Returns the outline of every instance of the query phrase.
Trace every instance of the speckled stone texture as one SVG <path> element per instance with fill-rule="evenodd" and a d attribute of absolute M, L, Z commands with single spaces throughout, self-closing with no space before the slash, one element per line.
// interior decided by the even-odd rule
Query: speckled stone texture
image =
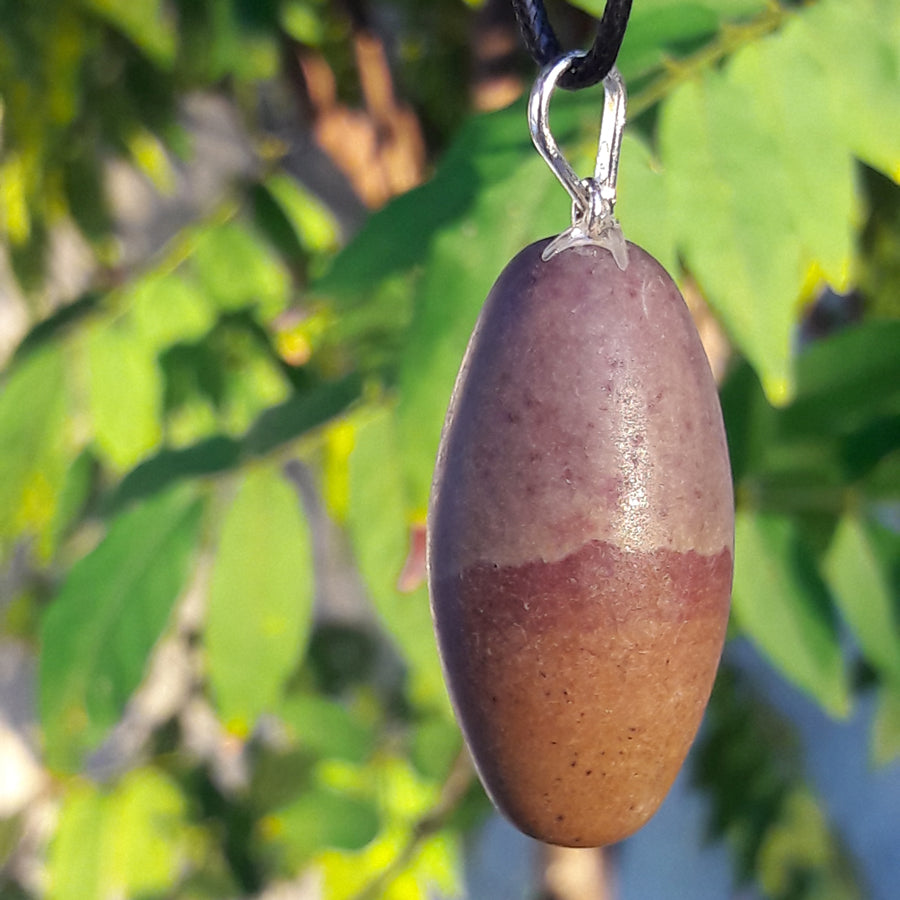
<path fill-rule="evenodd" d="M 629 268 L 620 272 L 606 249 L 572 248 L 543 263 L 544 240 L 523 250 L 500 275 L 479 318 L 451 402 L 437 464 L 429 518 L 428 558 L 433 614 L 451 696 L 482 780 L 497 806 L 525 832 L 545 841 L 574 846 L 597 846 L 625 838 L 649 818 L 665 796 L 692 742 L 711 690 L 727 624 L 732 572 L 733 504 L 730 469 L 716 387 L 693 323 L 675 284 L 652 257 L 629 243 Z"/>

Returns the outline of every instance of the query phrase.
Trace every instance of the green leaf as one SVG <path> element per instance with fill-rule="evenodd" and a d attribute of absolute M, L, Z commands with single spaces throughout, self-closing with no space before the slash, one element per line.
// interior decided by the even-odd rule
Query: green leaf
<path fill-rule="evenodd" d="M 756 12 L 765 7 L 767 0 L 693 0 L 693 2 L 680 2 L 677 7 L 689 14 L 693 10 L 707 10 L 711 16 L 735 17 Z M 641 0 L 632 13 L 632 18 L 637 14 L 643 16 L 660 15 L 673 6 L 672 0 Z M 572 4 L 599 18 L 605 9 L 606 0 L 573 0 Z M 628 21 L 630 27 L 632 19 Z"/>
<path fill-rule="evenodd" d="M 48 900 L 94 900 L 113 896 L 132 897 L 153 895 L 171 889 L 178 876 L 186 844 L 186 805 L 184 796 L 175 784 L 156 769 L 130 771 L 112 791 L 104 791 L 85 782 L 75 781 L 65 796 L 56 832 L 51 845 L 48 864 Z"/>
<path fill-rule="evenodd" d="M 144 175 L 162 196 L 172 196 L 177 188 L 176 175 L 173 163 L 161 139 L 146 127 L 136 126 L 125 136 L 124 141 L 132 161 L 140 173 Z"/>
<path fill-rule="evenodd" d="M 33 531 L 48 536 L 55 519 L 61 490 L 65 481 L 69 460 L 66 376 L 63 355 L 58 346 L 49 345 L 36 350 L 13 369 L 6 379 L 0 394 L 0 456 L 3 472 L 0 482 L 0 541 L 26 531 Z"/>
<path fill-rule="evenodd" d="M 766 9 L 766 0 L 699 0 L 674 3 L 670 0 L 643 0 L 633 5 L 626 33 L 617 64 L 627 79 L 649 72 L 665 64 L 672 55 L 684 50 L 690 51 L 729 22 L 749 17 Z M 597 16 L 601 15 L 605 0 L 577 0 L 574 5 L 580 6 Z"/>
<path fill-rule="evenodd" d="M 810 556 L 799 541 L 790 520 L 782 517 L 742 512 L 737 516 L 733 613 L 737 624 L 757 645 L 784 677 L 811 696 L 831 715 L 844 717 L 850 710 L 849 689 L 836 626 L 826 593 L 815 571 Z"/>
<path fill-rule="evenodd" d="M 316 787 L 306 792 L 290 805 L 269 816 L 264 823 L 265 829 L 276 836 L 284 847 L 287 865 L 298 868 L 317 852 L 327 848 L 336 848 L 344 850 L 358 850 L 366 846 L 378 832 L 378 813 L 374 803 L 322 787 Z"/>
<path fill-rule="evenodd" d="M 313 194 L 297 181 L 285 174 L 276 174 L 266 180 L 263 186 L 276 202 L 293 229 L 300 246 L 311 252 L 322 253 L 334 251 L 338 245 L 340 235 L 338 224 L 330 210 Z"/>
<path fill-rule="evenodd" d="M 838 127 L 844 142 L 858 158 L 900 181 L 900 134 L 896 128 L 884 127 L 886 123 L 900 120 L 900 92 L 896 89 L 900 68 L 900 7 L 892 0 L 857 0 L 853 4 L 840 0 L 824 0 L 807 9 L 798 20 L 808 54 L 819 62 L 823 76 L 821 87 L 826 93 L 829 103 L 828 114 Z"/>
<path fill-rule="evenodd" d="M 44 348 L 61 338 L 96 311 L 103 296 L 96 292 L 87 292 L 67 303 L 45 318 L 34 324 L 21 340 L 14 352 L 10 368 L 22 362 L 34 352 Z"/>
<path fill-rule="evenodd" d="M 779 152 L 777 137 L 759 122 L 754 112 L 754 92 L 718 73 L 707 73 L 702 80 L 689 82 L 677 90 L 662 107 L 660 114 L 660 143 L 674 232 L 688 264 L 736 343 L 758 371 L 770 400 L 783 404 L 791 395 L 790 337 L 803 270 L 801 248 L 795 226 L 782 199 L 790 194 L 789 176 Z"/>
<path fill-rule="evenodd" d="M 829 898 L 847 900 L 863 897 L 854 867 L 824 811 L 824 806 L 804 781 L 802 744 L 791 722 L 780 715 L 758 692 L 751 678 L 724 662 L 719 672 L 703 726 L 691 758 L 694 780 L 710 803 L 708 838 L 723 839 L 730 846 L 739 882 L 756 882 L 770 900 L 792 900 Z"/>
<path fill-rule="evenodd" d="M 309 385 L 282 403 L 266 410 L 257 418 L 242 440 L 242 450 L 249 455 L 264 455 L 276 447 L 321 426 L 344 411 L 359 398 L 362 388 L 362 382 L 358 374 L 352 373 L 338 380 Z"/>
<path fill-rule="evenodd" d="M 429 715 L 415 723 L 410 749 L 410 758 L 417 771 L 426 777 L 443 783 L 448 777 L 461 749 L 461 733 L 455 722 L 444 717 Z"/>
<path fill-rule="evenodd" d="M 626 132 L 623 140 L 618 182 L 618 202 L 616 213 L 627 239 L 648 251 L 671 273 L 678 272 L 678 262 L 664 176 L 659 163 L 652 155 L 650 148 L 641 138 L 631 132 Z"/>
<path fill-rule="evenodd" d="M 141 335 L 143 342 L 157 353 L 176 343 L 196 341 L 211 329 L 215 322 L 215 314 L 202 291 L 188 279 L 179 274 L 168 273 L 156 273 L 146 276 L 133 285 L 125 301 L 129 306 L 136 331 Z"/>
<path fill-rule="evenodd" d="M 104 807 L 103 797 L 98 790 L 86 781 L 75 781 L 65 796 L 49 853 L 48 866 L 48 900 L 96 900 L 103 875 L 103 829 Z"/>
<path fill-rule="evenodd" d="M 126 469 L 152 450 L 161 440 L 162 383 L 153 348 L 125 321 L 96 323 L 87 334 L 89 405 L 97 446 L 116 469 Z"/>
<path fill-rule="evenodd" d="M 826 509 L 839 513 L 846 502 L 846 487 L 852 484 L 869 497 L 888 497 L 897 495 L 896 461 L 900 461 L 900 364 L 896 348 L 900 339 L 900 323 L 872 321 L 854 326 L 805 347 L 796 359 L 796 396 L 789 406 L 774 410 L 766 401 L 754 373 L 745 363 L 735 368 L 722 389 L 722 402 L 734 474 L 739 493 L 750 494 L 761 507 L 798 511 L 805 508 L 819 518 Z M 860 478 L 874 474 L 857 487 Z"/>
<path fill-rule="evenodd" d="M 192 477 L 216 474 L 236 467 L 241 461 L 240 444 L 232 438 L 219 435 L 199 442 L 192 446 L 176 450 L 165 449 L 138 465 L 123 478 L 114 492 L 107 500 L 107 510 L 114 512 L 127 506 L 133 502 L 161 492 L 174 484 Z"/>
<path fill-rule="evenodd" d="M 401 364 L 401 427 L 409 451 L 404 463 L 416 503 L 424 509 L 431 467 L 449 391 L 473 321 L 494 279 L 517 251 L 530 241 L 562 230 L 570 220 L 568 197 L 533 150 L 528 134 L 524 101 L 499 112 L 472 118 L 463 126 L 432 181 L 397 198 L 369 219 L 354 240 L 337 256 L 328 272 L 313 285 L 313 292 L 340 313 L 334 331 L 353 347 L 364 346 L 358 355 L 365 365 L 373 362 L 394 378 L 397 354 L 391 344 L 402 341 L 405 348 Z M 570 143 L 582 120 L 586 121 L 591 143 L 596 148 L 600 91 L 558 97 L 551 117 L 558 140 Z M 414 432 L 416 441 L 406 441 Z"/>
<path fill-rule="evenodd" d="M 113 227 L 112 217 L 109 212 L 103 174 L 103 161 L 98 154 L 83 153 L 74 155 L 65 162 L 61 174 L 68 211 L 81 232 L 90 240 L 102 247 L 103 240 L 107 238 Z"/>
<path fill-rule="evenodd" d="M 840 611 L 853 633 L 866 659 L 888 678 L 900 683 L 900 625 L 893 595 L 866 533 L 864 523 L 857 517 L 849 513 L 843 517 L 833 538 L 824 562 L 823 569 Z"/>
<path fill-rule="evenodd" d="M 191 477 L 220 473 L 236 467 L 251 457 L 263 456 L 280 446 L 324 425 L 327 421 L 341 413 L 359 397 L 362 385 L 358 376 L 354 374 L 337 381 L 310 385 L 284 402 L 264 411 L 241 439 L 217 435 L 180 449 L 164 449 L 139 464 L 124 477 L 107 502 L 108 510 L 117 510 L 131 502 L 162 490 L 177 482 Z"/>
<path fill-rule="evenodd" d="M 276 711 L 286 679 L 298 663 L 309 636 L 314 590 L 311 538 L 297 492 L 276 467 L 264 466 L 249 468 L 224 519 L 212 575 L 205 635 L 208 675 L 219 712 L 229 728 L 244 735 L 250 731 L 261 714 Z"/>
<path fill-rule="evenodd" d="M 885 683 L 879 688 L 872 738 L 874 762 L 878 765 L 889 765 L 900 757 L 900 683 Z"/>
<path fill-rule="evenodd" d="M 106 799 L 106 814 L 103 867 L 104 880 L 109 887 L 98 892 L 98 896 L 108 896 L 115 891 L 126 896 L 143 896 L 172 889 L 182 863 L 186 833 L 186 800 L 177 785 L 161 772 L 149 767 L 129 772 Z"/>
<path fill-rule="evenodd" d="M 163 0 L 130 0 L 124 3 L 119 0 L 83 0 L 83 4 L 91 9 L 124 34 L 152 60 L 162 67 L 169 68 L 174 61 L 175 53 L 175 30 L 169 7 Z"/>
<path fill-rule="evenodd" d="M 173 606 L 183 588 L 197 539 L 202 509 L 193 491 L 184 489 L 162 495 L 114 519 L 100 545 L 74 565 L 42 621 L 39 672 L 39 702 L 47 762 L 52 768 L 77 770 L 86 752 L 96 747 L 110 727 L 119 719 L 129 698 L 142 679 L 150 652 L 165 628 Z"/>
<path fill-rule="evenodd" d="M 58 496 L 53 524 L 53 538 L 56 543 L 72 529 L 76 526 L 90 499 L 96 484 L 97 467 L 95 457 L 87 450 L 83 450 L 76 456 L 67 458 L 68 470 Z"/>
<path fill-rule="evenodd" d="M 297 41 L 308 46 L 320 46 L 324 37 L 324 26 L 322 13 L 315 5 L 307 0 L 288 0 L 281 6 L 280 21 L 282 26 L 287 34 Z"/>
<path fill-rule="evenodd" d="M 269 320 L 282 311 L 287 300 L 289 283 L 287 271 L 278 259 L 253 233 L 249 228 L 238 223 L 230 223 L 205 229 L 198 236 L 191 262 L 209 298 L 223 310 L 236 310 L 251 306 L 257 306 L 262 319 Z"/>
<path fill-rule="evenodd" d="M 727 82 L 749 99 L 757 127 L 775 138 L 772 150 L 776 162 L 768 162 L 783 171 L 783 182 L 767 182 L 760 192 L 778 201 L 769 206 L 774 215 L 769 234 L 772 252 L 778 252 L 778 242 L 791 239 L 778 228 L 781 220 L 790 221 L 803 254 L 803 267 L 816 266 L 835 289 L 847 290 L 854 241 L 853 226 L 859 214 L 852 154 L 829 110 L 830 96 L 826 86 L 828 65 L 812 56 L 806 47 L 802 20 L 793 20 L 776 35 L 739 53 L 728 71 Z M 774 194 L 783 187 L 784 194 Z"/>
<path fill-rule="evenodd" d="M 774 438 L 775 426 L 775 412 L 766 399 L 755 370 L 746 361 L 740 360 L 728 375 L 720 391 L 720 396 L 734 480 L 738 489 L 746 478 L 751 477 L 763 467 L 766 456 Z"/>
<path fill-rule="evenodd" d="M 875 419 L 900 414 L 900 355 L 896 352 L 900 343 L 900 321 L 875 321 L 861 323 L 810 345 L 797 359 L 797 399 L 784 413 L 784 427 L 792 433 L 808 433 L 819 439 L 824 433 L 847 433 L 871 423 Z"/>
<path fill-rule="evenodd" d="M 306 694 L 289 696 L 278 710 L 280 717 L 288 724 L 301 746 L 320 756 L 331 757 L 361 764 L 368 758 L 374 746 L 374 732 L 343 704 L 319 695 Z"/>
<path fill-rule="evenodd" d="M 348 494 L 347 525 L 357 564 L 379 617 L 398 646 L 410 670 L 413 697 L 426 705 L 438 705 L 449 715 L 449 707 L 433 633 L 427 592 L 423 584 L 411 592 L 400 592 L 398 582 L 410 545 L 411 518 L 401 469 L 397 463 L 401 451 L 392 409 L 381 409 L 358 423 L 353 449 L 348 460 Z"/>
<path fill-rule="evenodd" d="M 677 244 L 740 349 L 757 369 L 770 400 L 781 405 L 792 396 L 791 333 L 801 304 L 823 279 L 841 291 L 848 287 L 854 248 L 853 229 L 860 207 L 854 181 L 853 154 L 895 173 L 900 159 L 900 143 L 883 124 L 898 107 L 896 76 L 900 63 L 894 38 L 900 25 L 897 10 L 888 11 L 879 0 L 867 0 L 868 12 L 831 0 L 824 1 L 787 18 L 779 32 L 740 48 L 721 70 L 709 70 L 677 88 L 660 108 L 660 146 Z M 846 58 L 854 70 L 834 66 L 834 60 Z M 871 47 L 865 54 L 851 48 Z"/>
<path fill-rule="evenodd" d="M 435 782 L 423 779 L 406 759 L 382 753 L 369 767 L 355 771 L 333 765 L 319 767 L 322 780 L 332 786 L 376 796 L 383 823 L 378 836 L 359 852 L 350 854 L 331 851 L 318 856 L 317 861 L 323 876 L 323 893 L 334 900 L 345 900 L 370 895 L 389 900 L 423 899 L 434 894 L 457 896 L 460 892 L 456 841 L 447 829 L 436 833 L 426 840 L 419 830 L 421 822 L 441 810 L 440 787 Z M 398 872 L 385 871 L 385 860 L 403 859 L 405 866 Z M 413 840 L 415 852 L 409 852 Z"/>

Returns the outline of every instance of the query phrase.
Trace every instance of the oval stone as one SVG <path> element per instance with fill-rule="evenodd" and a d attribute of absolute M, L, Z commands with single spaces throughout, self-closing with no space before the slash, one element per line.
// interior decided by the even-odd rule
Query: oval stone
<path fill-rule="evenodd" d="M 570 846 L 598 846 L 621 840 L 645 823 L 666 795 L 691 745 L 709 697 L 724 640 L 731 594 L 734 518 L 731 473 L 716 386 L 694 325 L 677 286 L 654 258 L 630 243 L 627 270 L 620 270 L 607 250 L 593 247 L 568 249 L 543 262 L 544 240 L 526 248 L 508 265 L 490 292 L 471 338 L 450 404 L 438 456 L 428 521 L 428 562 L 432 612 L 449 691 L 480 777 L 495 805 L 524 832 L 546 842 Z"/>

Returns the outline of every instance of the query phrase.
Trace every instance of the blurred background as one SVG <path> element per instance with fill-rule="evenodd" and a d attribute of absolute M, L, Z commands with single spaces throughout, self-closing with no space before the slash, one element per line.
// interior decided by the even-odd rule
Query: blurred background
<path fill-rule="evenodd" d="M 523 105 L 535 68 L 522 49 L 508 0 L 0 0 L 0 895 L 4 898 L 354 900 L 893 899 L 900 879 L 900 7 L 892 0 L 636 0 L 619 63 L 631 93 L 616 208 L 627 237 L 653 253 L 681 283 L 720 384 L 738 500 L 735 590 L 729 642 L 704 725 L 677 784 L 656 817 L 634 837 L 605 851 L 558 851 L 523 837 L 494 814 L 468 763 L 443 686 L 424 588 L 424 520 L 434 455 L 453 379 L 476 315 L 496 275 L 524 244 L 567 227 L 569 200 L 530 145 Z M 555 95 L 552 128 L 580 172 L 592 171 L 603 90 Z M 564 46 L 587 46 L 604 0 L 547 3 Z"/>

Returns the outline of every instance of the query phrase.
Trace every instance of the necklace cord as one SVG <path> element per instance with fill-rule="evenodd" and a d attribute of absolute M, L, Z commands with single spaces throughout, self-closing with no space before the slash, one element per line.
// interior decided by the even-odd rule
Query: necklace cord
<path fill-rule="evenodd" d="M 593 44 L 586 54 L 571 63 L 568 69 L 559 79 L 558 86 L 571 90 L 576 90 L 597 84 L 608 75 L 614 64 L 623 40 L 633 0 L 607 0 Z M 542 0 L 511 0 L 526 47 L 539 66 L 543 67 L 557 60 L 564 52 L 549 20 Z"/>

